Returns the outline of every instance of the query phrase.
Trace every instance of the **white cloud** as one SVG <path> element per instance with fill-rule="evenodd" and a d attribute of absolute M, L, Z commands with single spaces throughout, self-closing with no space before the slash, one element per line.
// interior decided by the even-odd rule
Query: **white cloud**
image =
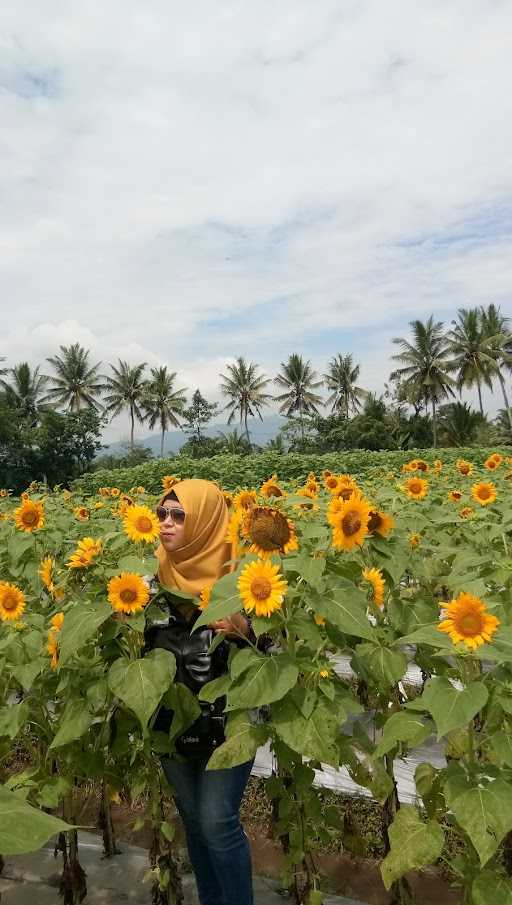
<path fill-rule="evenodd" d="M 271 374 L 290 351 L 300 351 L 322 371 L 335 343 L 341 352 L 352 342 L 364 374 L 377 384 L 388 378 L 391 335 L 406 333 L 408 320 L 431 313 L 450 321 L 458 307 L 495 302 L 510 310 L 512 231 L 512 98 L 509 91 L 511 6 L 499 0 L 387 0 L 325 0 L 321 5 L 302 0 L 176 4 L 115 2 L 103 5 L 28 2 L 0 9 L 0 194 L 0 293 L 4 316 L 3 350 L 11 361 L 42 361 L 62 344 L 82 342 L 95 360 L 167 363 L 183 384 L 218 391 L 218 371 L 238 354 L 252 355 Z M 369 342 L 353 339 L 365 327 Z"/>

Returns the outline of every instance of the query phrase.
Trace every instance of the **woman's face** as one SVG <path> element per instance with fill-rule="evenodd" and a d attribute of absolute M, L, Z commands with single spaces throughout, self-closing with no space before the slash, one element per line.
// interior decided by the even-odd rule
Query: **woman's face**
<path fill-rule="evenodd" d="M 160 540 L 162 545 L 167 552 L 172 552 L 180 548 L 183 544 L 185 525 L 185 515 L 183 507 L 179 501 L 168 499 L 157 509 L 160 525 Z M 161 518 L 164 514 L 163 509 L 165 509 L 165 518 Z"/>

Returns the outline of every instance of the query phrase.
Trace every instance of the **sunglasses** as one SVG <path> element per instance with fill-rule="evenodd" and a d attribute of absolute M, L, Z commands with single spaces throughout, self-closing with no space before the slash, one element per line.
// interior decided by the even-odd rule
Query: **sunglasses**
<path fill-rule="evenodd" d="M 159 521 L 164 522 L 170 515 L 175 525 L 183 525 L 185 521 L 185 512 L 182 508 L 172 507 L 168 508 L 164 506 L 158 506 L 156 509 L 156 514 Z"/>

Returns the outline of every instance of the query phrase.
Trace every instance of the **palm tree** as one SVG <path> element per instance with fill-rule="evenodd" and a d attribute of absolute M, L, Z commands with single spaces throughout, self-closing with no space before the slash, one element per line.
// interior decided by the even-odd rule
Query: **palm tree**
<path fill-rule="evenodd" d="M 500 308 L 491 303 L 486 310 L 482 305 L 480 309 L 480 321 L 482 332 L 485 338 L 490 339 L 497 367 L 496 374 L 500 384 L 505 404 L 505 410 L 508 421 L 509 430 L 512 431 L 512 415 L 505 388 L 505 381 L 501 369 L 503 364 L 512 369 L 512 335 L 508 326 L 510 318 L 502 315 Z"/>
<path fill-rule="evenodd" d="M 232 423 L 237 413 L 239 413 L 240 425 L 244 424 L 247 442 L 250 442 L 247 420 L 248 416 L 252 416 L 256 413 L 262 421 L 261 408 L 267 405 L 273 397 L 265 392 L 265 388 L 271 381 L 264 376 L 257 374 L 258 365 L 251 363 L 247 363 L 243 357 L 239 357 L 235 364 L 227 366 L 228 375 L 220 374 L 222 380 L 221 389 L 222 394 L 230 399 L 224 410 L 230 410 L 228 424 Z"/>
<path fill-rule="evenodd" d="M 99 396 L 104 388 L 103 377 L 97 373 L 101 362 L 91 366 L 88 360 L 90 352 L 77 343 L 68 347 L 60 345 L 61 355 L 46 359 L 54 368 L 57 374 L 48 376 L 54 386 L 48 390 L 45 401 L 51 403 L 64 406 L 71 412 L 78 412 L 86 408 L 92 408 L 97 411 L 102 407 L 95 397 Z"/>
<path fill-rule="evenodd" d="M 176 377 L 176 372 L 167 372 L 167 366 L 156 368 L 151 368 L 151 380 L 147 383 L 145 393 L 141 402 L 151 430 L 159 423 L 161 434 L 160 456 L 162 459 L 164 452 L 164 441 L 165 433 L 171 425 L 175 427 L 181 427 L 178 418 L 183 412 L 186 402 L 186 389 L 175 389 L 174 384 Z"/>
<path fill-rule="evenodd" d="M 133 452 L 134 442 L 134 423 L 136 418 L 142 424 L 146 416 L 143 411 L 143 402 L 146 391 L 146 383 L 142 377 L 147 363 L 141 363 L 132 367 L 125 361 L 119 360 L 119 367 L 110 366 L 115 375 L 105 377 L 105 390 L 108 394 L 104 400 L 106 412 L 111 415 L 111 420 L 118 415 L 125 409 L 129 410 L 131 423 L 130 448 Z"/>
<path fill-rule="evenodd" d="M 234 431 L 227 433 L 220 432 L 218 436 L 220 441 L 222 441 L 222 451 L 227 453 L 241 455 L 245 455 L 251 452 L 251 445 L 246 435 L 239 433 L 236 427 Z"/>
<path fill-rule="evenodd" d="M 360 370 L 360 366 L 354 364 L 351 354 L 344 355 L 338 354 L 328 364 L 328 373 L 324 375 L 325 382 L 331 394 L 326 403 L 331 405 L 333 413 L 343 411 L 348 420 L 350 406 L 356 414 L 361 407 L 361 402 L 367 395 L 366 391 L 356 385 Z"/>
<path fill-rule="evenodd" d="M 392 342 L 401 346 L 401 351 L 391 357 L 405 365 L 391 373 L 391 380 L 401 380 L 409 399 L 424 400 L 426 406 L 431 403 L 432 411 L 433 445 L 437 447 L 437 430 L 436 407 L 439 401 L 455 394 L 453 388 L 456 384 L 450 375 L 453 365 L 450 356 L 450 345 L 443 331 L 442 322 L 434 322 L 432 314 L 425 323 L 419 320 L 410 321 L 413 337 L 412 342 L 400 337 L 395 337 Z"/>
<path fill-rule="evenodd" d="M 475 440 L 478 432 L 486 421 L 480 413 L 473 410 L 468 404 L 458 401 L 441 407 L 439 412 L 440 428 L 443 438 L 443 445 L 459 447 L 470 446 Z"/>
<path fill-rule="evenodd" d="M 10 374 L 10 382 L 0 377 L 0 384 L 5 391 L 5 398 L 9 407 L 15 410 L 24 421 L 32 423 L 37 422 L 38 415 L 44 401 L 42 397 L 48 377 L 39 374 L 39 366 L 32 372 L 28 362 L 23 362 L 10 369 L 2 371 Z"/>
<path fill-rule="evenodd" d="M 305 362 L 300 355 L 293 353 L 287 361 L 281 363 L 282 372 L 275 379 L 275 383 L 285 389 L 284 393 L 275 397 L 276 401 L 281 403 L 279 411 L 289 417 L 295 413 L 299 414 L 302 442 L 304 442 L 304 429 L 303 418 L 305 414 L 318 414 L 318 405 L 322 404 L 322 398 L 313 391 L 321 386 L 323 381 L 318 379 L 317 373 L 313 370 L 309 361 Z"/>
<path fill-rule="evenodd" d="M 471 388 L 476 384 L 478 393 L 480 413 L 484 415 L 481 390 L 483 382 L 492 392 L 492 378 L 498 370 L 493 349 L 493 337 L 486 337 L 483 332 L 478 309 L 458 309 L 458 321 L 452 321 L 454 328 L 448 334 L 452 354 L 454 358 L 454 368 L 457 372 L 457 385 L 460 393 L 464 387 Z"/>

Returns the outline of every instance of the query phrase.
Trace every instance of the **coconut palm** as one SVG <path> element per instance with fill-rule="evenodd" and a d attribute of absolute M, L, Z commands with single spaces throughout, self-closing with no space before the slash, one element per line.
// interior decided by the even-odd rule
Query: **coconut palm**
<path fill-rule="evenodd" d="M 510 318 L 503 315 L 499 307 L 491 303 L 486 309 L 482 306 L 480 310 L 480 321 L 482 332 L 485 338 L 490 339 L 497 368 L 496 372 L 501 388 L 505 404 L 505 411 L 508 422 L 508 429 L 512 432 L 512 412 L 508 401 L 502 369 L 503 365 L 512 370 L 512 334 L 509 329 Z"/>
<path fill-rule="evenodd" d="M 36 423 L 39 412 L 44 405 L 43 395 L 48 378 L 39 373 L 39 366 L 33 372 L 27 362 L 23 362 L 3 372 L 10 375 L 10 380 L 0 378 L 0 384 L 4 389 L 6 402 L 25 422 Z"/>
<path fill-rule="evenodd" d="M 476 441 L 478 431 L 485 425 L 485 420 L 480 412 L 474 411 L 468 404 L 457 401 L 441 407 L 439 414 L 439 426 L 443 441 L 443 445 L 459 447 L 469 446 Z"/>
<path fill-rule="evenodd" d="M 443 331 L 442 322 L 434 322 L 432 314 L 424 324 L 420 319 L 410 322 L 413 337 L 412 342 L 402 337 L 395 337 L 392 342 L 401 346 L 401 351 L 391 357 L 405 366 L 395 370 L 391 375 L 392 380 L 400 380 L 410 399 L 424 400 L 426 406 L 431 405 L 432 413 L 433 445 L 437 447 L 437 427 L 436 406 L 442 399 L 455 395 L 453 387 L 457 385 L 449 373 L 454 369 L 450 354 L 450 345 Z"/>
<path fill-rule="evenodd" d="M 348 420 L 351 407 L 356 414 L 361 406 L 361 402 L 367 395 L 366 391 L 356 385 L 360 371 L 360 366 L 354 363 L 351 354 L 344 355 L 338 354 L 329 362 L 328 373 L 324 375 L 325 384 L 331 393 L 325 405 L 330 405 L 333 412 L 343 412 Z"/>
<path fill-rule="evenodd" d="M 177 428 L 181 427 L 178 417 L 183 413 L 186 402 L 186 389 L 175 389 L 174 384 L 176 377 L 176 372 L 168 372 L 167 366 L 151 368 L 151 379 L 147 382 L 145 394 L 140 401 L 151 430 L 158 422 L 161 432 L 160 458 L 164 453 L 164 441 L 165 433 L 171 425 Z"/>
<path fill-rule="evenodd" d="M 241 433 L 239 434 L 236 428 L 231 432 L 226 433 L 220 432 L 218 438 L 222 443 L 222 451 L 230 454 L 245 455 L 251 452 L 251 445 L 245 434 Z"/>
<path fill-rule="evenodd" d="M 53 387 L 47 391 L 45 401 L 57 405 L 64 406 L 71 412 L 78 412 L 86 408 L 101 409 L 101 405 L 97 399 L 104 388 L 104 379 L 98 372 L 101 362 L 94 365 L 89 364 L 89 351 L 82 347 L 78 342 L 68 347 L 60 345 L 61 354 L 46 359 L 54 368 L 56 373 L 49 376 L 49 380 L 53 383 Z"/>
<path fill-rule="evenodd" d="M 302 442 L 304 442 L 304 431 L 303 416 L 309 414 L 318 414 L 318 406 L 323 404 L 320 396 L 314 392 L 324 382 L 318 379 L 317 373 L 313 370 L 309 361 L 305 362 L 301 356 L 295 353 L 289 356 L 288 362 L 281 362 L 281 371 L 275 379 L 275 383 L 286 391 L 274 398 L 281 403 L 279 411 L 288 417 L 298 413 L 300 421 Z"/>
<path fill-rule="evenodd" d="M 480 412 L 483 417 L 482 388 L 483 383 L 492 391 L 492 379 L 496 374 L 498 367 L 494 356 L 493 337 L 487 337 L 483 331 L 478 309 L 458 309 L 458 321 L 452 321 L 454 328 L 449 333 L 450 348 L 453 356 L 454 368 L 457 372 L 457 385 L 460 393 L 465 386 L 470 389 L 476 385 L 478 394 Z"/>
<path fill-rule="evenodd" d="M 248 416 L 256 414 L 262 419 L 261 408 L 269 404 L 272 396 L 264 391 L 271 380 L 257 373 L 259 365 L 252 363 L 247 363 L 243 357 L 239 357 L 234 364 L 227 366 L 228 374 L 220 374 L 222 382 L 220 389 L 223 395 L 230 399 L 224 409 L 230 411 L 227 424 L 231 424 L 238 412 L 241 425 L 244 425 L 247 442 L 250 442 L 247 420 Z"/>
<path fill-rule="evenodd" d="M 131 423 L 130 442 L 130 448 L 133 452 L 134 442 L 134 424 L 136 420 L 142 423 L 146 417 L 143 408 L 143 403 L 146 392 L 146 382 L 143 377 L 146 363 L 141 363 L 132 367 L 126 362 L 119 359 L 119 366 L 110 365 L 114 375 L 105 377 L 105 390 L 107 394 L 104 399 L 105 411 L 111 416 L 111 420 L 120 414 L 124 409 L 128 409 Z"/>

